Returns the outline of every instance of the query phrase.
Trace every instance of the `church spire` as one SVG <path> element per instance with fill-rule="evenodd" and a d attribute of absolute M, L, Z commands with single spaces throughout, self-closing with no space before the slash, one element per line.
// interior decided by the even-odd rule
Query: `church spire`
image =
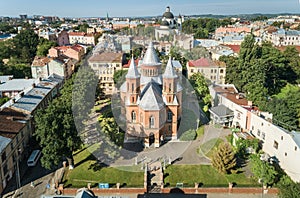
<path fill-rule="evenodd" d="M 139 78 L 140 76 L 140 75 L 135 64 L 133 56 L 132 56 L 130 65 L 128 71 L 127 75 L 126 73 L 126 78 Z"/>
<path fill-rule="evenodd" d="M 176 78 L 178 77 L 175 71 L 174 72 L 174 68 L 172 62 L 171 56 L 170 55 L 165 71 L 163 75 L 163 78 Z"/>

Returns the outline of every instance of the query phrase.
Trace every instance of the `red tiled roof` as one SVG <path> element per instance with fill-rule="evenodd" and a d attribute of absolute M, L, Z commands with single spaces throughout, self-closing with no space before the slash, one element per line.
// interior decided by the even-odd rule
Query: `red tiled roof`
<path fill-rule="evenodd" d="M 202 57 L 203 58 L 201 58 L 197 60 L 192 60 L 188 61 L 188 65 L 191 67 L 206 67 L 215 65 L 210 59 Z"/>
<path fill-rule="evenodd" d="M 70 31 L 69 36 L 84 36 L 87 34 L 84 32 L 71 32 Z"/>
<path fill-rule="evenodd" d="M 284 51 L 285 50 L 287 46 L 282 46 L 278 47 L 275 47 L 281 51 Z M 300 46 L 294 46 L 297 50 L 299 53 L 300 55 Z"/>
<path fill-rule="evenodd" d="M 229 47 L 230 49 L 234 51 L 234 53 L 239 53 L 240 51 L 240 45 L 223 45 Z"/>
<path fill-rule="evenodd" d="M 129 67 L 131 63 L 131 58 L 126 65 L 125 63 L 123 66 L 123 68 L 129 68 Z M 136 59 L 135 61 L 134 59 L 135 65 L 138 65 L 139 59 Z"/>

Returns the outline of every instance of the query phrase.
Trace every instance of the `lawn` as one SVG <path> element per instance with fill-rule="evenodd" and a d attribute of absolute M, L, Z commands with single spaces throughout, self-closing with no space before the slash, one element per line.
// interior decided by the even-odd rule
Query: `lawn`
<path fill-rule="evenodd" d="M 204 187 L 228 187 L 229 182 L 235 183 L 237 187 L 259 186 L 255 180 L 248 178 L 242 173 L 237 174 L 225 175 L 218 173 L 212 166 L 208 165 L 172 165 L 168 166 L 165 172 L 165 177 L 164 182 L 167 186 L 171 187 L 175 187 L 177 183 L 183 183 L 184 187 L 194 187 L 194 183 L 200 183 Z"/>
<path fill-rule="evenodd" d="M 211 158 L 214 152 L 222 142 L 225 142 L 221 139 L 219 138 L 215 138 L 213 139 L 212 139 L 200 145 L 198 149 L 197 148 L 197 153 L 201 155 L 201 156 L 204 155 L 208 157 L 209 158 Z"/>
<path fill-rule="evenodd" d="M 82 187 L 86 187 L 88 182 L 93 186 L 97 186 L 98 183 L 109 183 L 110 187 L 115 187 L 116 183 L 120 183 L 124 187 L 143 187 L 144 172 L 130 172 L 124 170 L 134 169 L 134 167 L 128 167 L 128 169 L 124 167 L 116 168 L 108 167 L 104 164 L 99 164 L 90 153 L 87 149 L 83 149 L 82 151 L 75 153 L 74 159 L 75 163 L 75 168 L 72 170 L 68 170 L 66 171 L 63 179 L 65 187 L 75 187 L 77 188 Z"/>

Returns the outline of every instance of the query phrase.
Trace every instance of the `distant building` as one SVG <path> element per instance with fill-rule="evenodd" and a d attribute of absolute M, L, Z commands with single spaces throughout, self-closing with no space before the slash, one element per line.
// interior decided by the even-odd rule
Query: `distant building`
<path fill-rule="evenodd" d="M 91 45 L 95 45 L 95 41 L 94 34 L 87 34 L 84 32 L 69 32 L 69 40 L 70 44 L 78 44 Z"/>
<path fill-rule="evenodd" d="M 101 88 L 103 88 L 104 93 L 108 95 L 112 94 L 114 92 L 115 88 L 113 78 L 115 71 L 120 70 L 122 69 L 122 65 L 124 60 L 124 55 L 123 53 L 109 52 L 104 52 L 99 54 L 95 54 L 88 59 L 88 63 L 90 67 L 94 70 L 96 74 L 99 78 L 101 83 Z"/>
<path fill-rule="evenodd" d="M 57 34 L 57 42 L 59 46 L 63 46 L 68 45 L 70 44 L 69 37 L 69 35 L 67 31 L 64 30 L 62 31 L 61 32 Z"/>
<path fill-rule="evenodd" d="M 53 58 L 61 56 L 59 55 L 64 55 L 69 58 L 74 59 L 79 62 L 85 53 L 84 51 L 85 51 L 83 47 L 77 44 L 72 46 L 67 46 L 53 47 L 48 50 L 48 57 L 52 57 Z"/>
<path fill-rule="evenodd" d="M 191 60 L 187 62 L 187 66 L 188 78 L 189 78 L 195 73 L 201 73 L 204 77 L 212 82 L 218 83 L 219 84 L 223 84 L 225 83 L 226 69 L 226 65 L 224 62 L 218 61 L 214 61 L 208 58 L 205 58 L 203 57 L 197 60 Z"/>
<path fill-rule="evenodd" d="M 178 137 L 177 131 L 178 125 L 182 112 L 182 92 L 183 88 L 180 84 L 178 75 L 173 67 L 171 58 L 169 59 L 164 73 L 162 74 L 161 64 L 157 56 L 152 43 L 150 43 L 143 59 L 141 62 L 139 71 L 132 58 L 130 66 L 125 81 L 120 88 L 122 104 L 124 105 L 126 121 L 126 130 L 125 141 L 129 142 L 134 141 L 142 141 L 145 147 L 150 147 L 153 143 L 155 147 L 159 147 L 164 140 L 177 139 Z"/>
<path fill-rule="evenodd" d="M 300 44 L 300 31 L 296 30 L 286 30 L 282 27 L 274 31 L 267 31 L 267 37 L 266 35 L 267 40 L 272 42 L 275 46 L 286 46 L 290 45 L 299 46 Z"/>

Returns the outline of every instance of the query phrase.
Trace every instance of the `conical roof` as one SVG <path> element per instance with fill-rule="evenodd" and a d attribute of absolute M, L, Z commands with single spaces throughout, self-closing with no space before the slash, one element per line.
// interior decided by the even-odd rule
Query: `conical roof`
<path fill-rule="evenodd" d="M 139 78 L 140 76 L 140 75 L 134 61 L 133 55 L 131 61 L 128 72 L 126 75 L 126 78 Z"/>
<path fill-rule="evenodd" d="M 142 64 L 145 65 L 153 66 L 157 66 L 161 65 L 160 61 L 157 55 L 152 42 L 150 42 L 148 46 L 147 50 L 143 59 L 143 60 Z"/>
<path fill-rule="evenodd" d="M 174 69 L 172 62 L 171 56 L 170 55 L 165 71 L 163 75 L 163 78 L 176 78 L 178 77 Z"/>

